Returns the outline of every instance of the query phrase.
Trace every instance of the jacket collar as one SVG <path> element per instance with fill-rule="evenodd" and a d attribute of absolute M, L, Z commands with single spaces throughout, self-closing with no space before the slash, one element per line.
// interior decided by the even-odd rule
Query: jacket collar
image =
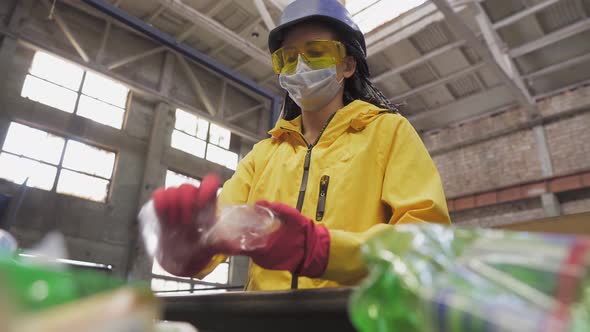
<path fill-rule="evenodd" d="M 321 142 L 334 140 L 350 128 L 355 131 L 362 131 L 366 126 L 377 118 L 381 114 L 389 110 L 383 109 L 369 103 L 360 100 L 356 100 L 337 111 L 322 135 L 320 139 Z M 302 131 L 301 116 L 289 121 L 281 119 L 269 133 L 273 138 L 278 139 L 282 138 L 287 133 L 295 132 L 302 136 Z"/>

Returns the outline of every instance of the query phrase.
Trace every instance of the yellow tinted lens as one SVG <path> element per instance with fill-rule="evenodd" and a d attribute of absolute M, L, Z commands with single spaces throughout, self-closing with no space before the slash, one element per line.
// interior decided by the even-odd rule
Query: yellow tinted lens
<path fill-rule="evenodd" d="M 275 73 L 279 74 L 284 66 L 284 64 L 282 54 L 282 49 L 279 49 L 272 54 L 272 63 Z"/>
<path fill-rule="evenodd" d="M 301 49 L 293 47 L 283 47 L 273 53 L 272 57 L 273 67 L 274 71 L 278 74 L 284 73 L 293 74 L 297 67 L 299 55 L 302 54 L 312 69 L 323 69 L 338 64 L 346 55 L 345 47 L 339 41 L 325 40 L 315 40 L 307 42 Z"/>
<path fill-rule="evenodd" d="M 274 71 L 278 74 L 287 72 L 296 68 L 299 53 L 297 49 L 292 47 L 285 47 L 276 51 L 272 56 L 273 67 Z"/>
<path fill-rule="evenodd" d="M 326 68 L 338 64 L 345 57 L 345 50 L 343 46 L 340 42 L 328 40 L 314 40 L 306 43 L 303 52 L 311 67 L 315 69 Z"/>

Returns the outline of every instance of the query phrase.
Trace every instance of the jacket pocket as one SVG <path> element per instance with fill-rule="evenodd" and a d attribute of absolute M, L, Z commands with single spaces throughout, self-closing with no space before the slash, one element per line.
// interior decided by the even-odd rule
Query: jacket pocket
<path fill-rule="evenodd" d="M 316 212 L 316 221 L 322 221 L 323 218 L 325 214 L 325 208 L 327 197 L 329 183 L 330 177 L 326 175 L 325 175 L 321 177 L 319 186 L 319 195 L 317 207 Z"/>

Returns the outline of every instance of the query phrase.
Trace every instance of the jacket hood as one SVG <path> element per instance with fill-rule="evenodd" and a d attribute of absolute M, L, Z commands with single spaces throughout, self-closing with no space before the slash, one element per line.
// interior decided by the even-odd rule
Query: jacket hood
<path fill-rule="evenodd" d="M 384 113 L 391 112 L 387 109 L 380 108 L 374 105 L 361 100 L 355 100 L 336 112 L 321 138 L 335 138 L 350 128 L 356 131 L 360 131 Z M 301 115 L 290 121 L 282 119 L 278 121 L 273 129 L 268 132 L 273 138 L 278 139 L 288 132 L 295 132 L 302 133 Z"/>

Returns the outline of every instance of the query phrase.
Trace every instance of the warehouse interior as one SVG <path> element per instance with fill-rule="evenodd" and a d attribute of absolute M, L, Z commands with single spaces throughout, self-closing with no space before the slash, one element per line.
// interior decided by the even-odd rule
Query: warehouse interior
<path fill-rule="evenodd" d="M 242 290 L 248 271 L 248 257 L 232 257 L 204 279 L 173 277 L 143 253 L 136 214 L 157 188 L 198 182 L 211 171 L 229 180 L 240 161 L 277 121 L 284 93 L 273 70 L 266 40 L 290 0 L 5 0 L 0 3 L 0 193 L 11 197 L 0 226 L 13 234 L 21 248 L 33 247 L 52 231 L 64 235 L 69 260 L 104 265 L 117 277 L 150 281 L 154 292 L 181 294 L 206 294 Z M 426 1 L 342 0 L 364 32 L 372 80 L 418 131 L 441 175 L 452 223 L 458 227 L 507 228 L 532 221 L 582 216 L 589 223 L 590 202 L 590 0 L 434 0 Z"/>

